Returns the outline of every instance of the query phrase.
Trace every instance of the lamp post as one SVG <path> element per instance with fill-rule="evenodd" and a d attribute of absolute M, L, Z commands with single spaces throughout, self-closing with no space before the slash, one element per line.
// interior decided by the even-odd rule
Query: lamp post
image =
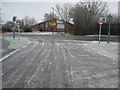
<path fill-rule="evenodd" d="M 53 18 L 54 16 L 54 8 L 52 6 L 53 12 Z"/>
<path fill-rule="evenodd" d="M 53 19 L 54 17 L 54 8 L 52 6 L 53 12 Z M 52 32 L 53 32 L 54 35 L 54 27 Z"/>

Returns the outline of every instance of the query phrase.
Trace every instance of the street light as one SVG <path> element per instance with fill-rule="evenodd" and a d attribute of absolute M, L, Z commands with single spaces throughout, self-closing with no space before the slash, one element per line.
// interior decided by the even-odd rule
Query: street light
<path fill-rule="evenodd" d="M 52 6 L 53 12 L 53 18 L 54 16 L 54 8 Z"/>
<path fill-rule="evenodd" d="M 54 17 L 54 8 L 52 6 L 53 12 L 53 19 Z M 54 33 L 54 27 L 53 29 L 53 35 Z"/>

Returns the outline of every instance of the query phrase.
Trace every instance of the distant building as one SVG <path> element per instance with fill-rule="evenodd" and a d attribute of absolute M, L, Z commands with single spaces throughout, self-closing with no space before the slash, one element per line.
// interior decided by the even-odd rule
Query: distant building
<path fill-rule="evenodd" d="M 52 20 L 45 21 L 40 23 L 38 23 L 32 26 L 32 29 L 35 31 L 48 32 L 65 32 L 72 33 L 73 31 L 73 24 L 71 23 L 60 20 L 56 19 L 52 19 Z"/>

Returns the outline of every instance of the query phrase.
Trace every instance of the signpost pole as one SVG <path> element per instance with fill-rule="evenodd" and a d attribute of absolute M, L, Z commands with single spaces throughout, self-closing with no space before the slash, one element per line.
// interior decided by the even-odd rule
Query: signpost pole
<path fill-rule="evenodd" d="M 15 30 L 16 26 L 15 22 L 17 17 L 15 16 L 13 16 L 12 20 L 14 24 L 13 27 L 12 31 L 13 29 L 13 39 L 15 39 Z"/>
<path fill-rule="evenodd" d="M 110 36 L 110 24 L 109 22 L 109 26 L 108 35 L 108 44 L 110 42 L 110 38 L 109 40 Z"/>
<path fill-rule="evenodd" d="M 101 35 L 101 29 L 102 25 L 104 22 L 104 18 L 102 17 L 100 17 L 98 21 L 99 25 L 100 25 L 99 32 L 99 43 L 100 45 Z"/>
<path fill-rule="evenodd" d="M 15 39 L 15 27 L 13 25 L 12 29 L 13 33 L 13 39 Z"/>
<path fill-rule="evenodd" d="M 20 41 L 20 33 L 19 24 L 18 27 L 19 39 Z"/>
<path fill-rule="evenodd" d="M 21 24 L 20 19 L 17 19 L 16 22 L 18 27 L 19 39 L 20 41 L 20 22 Z"/>
<path fill-rule="evenodd" d="M 108 41 L 107 41 L 109 45 L 110 39 L 110 31 L 111 23 L 113 18 L 111 14 L 110 13 L 107 17 L 107 20 L 109 23 L 108 36 Z"/>
<path fill-rule="evenodd" d="M 15 39 L 15 31 L 13 31 L 13 39 Z"/>
<path fill-rule="evenodd" d="M 100 45 L 101 35 L 101 27 L 102 25 L 100 23 L 99 34 L 99 43 Z"/>

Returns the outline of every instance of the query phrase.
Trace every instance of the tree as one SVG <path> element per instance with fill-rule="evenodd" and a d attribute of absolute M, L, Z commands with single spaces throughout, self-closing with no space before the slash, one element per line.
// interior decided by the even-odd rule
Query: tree
<path fill-rule="evenodd" d="M 74 34 L 77 35 L 83 35 L 85 32 L 86 27 L 85 24 L 86 22 L 84 18 L 85 18 L 85 14 L 83 8 L 78 5 L 77 4 L 74 8 L 74 18 L 73 16 L 74 22 Z"/>
<path fill-rule="evenodd" d="M 23 20 L 24 21 L 24 25 L 29 26 L 29 17 L 27 16 L 25 16 Z"/>
<path fill-rule="evenodd" d="M 46 13 L 44 15 L 44 20 L 42 21 L 52 20 L 50 19 L 58 18 L 54 13 L 54 16 L 51 12 L 50 14 Z"/>
<path fill-rule="evenodd" d="M 2 32 L 8 32 L 12 31 L 12 26 L 13 28 L 14 24 L 12 21 L 8 21 L 8 22 L 5 23 L 7 24 L 2 25 Z"/>
<path fill-rule="evenodd" d="M 36 23 L 36 21 L 33 16 L 31 19 L 30 17 L 30 26 Z"/>
<path fill-rule="evenodd" d="M 107 10 L 107 3 L 103 2 L 100 1 L 96 2 L 93 0 L 90 2 L 80 2 L 77 4 L 76 5 L 74 8 L 73 19 L 74 19 L 75 27 L 75 34 L 93 34 L 97 33 L 96 27 L 97 25 L 97 21 L 100 16 L 104 16 L 104 12 L 108 11 Z"/>
<path fill-rule="evenodd" d="M 31 19 L 29 16 L 25 16 L 23 20 L 25 26 L 29 26 L 29 27 L 34 24 L 36 23 L 36 21 L 33 16 Z"/>
<path fill-rule="evenodd" d="M 72 8 L 73 8 L 71 4 L 70 3 L 66 3 L 61 6 L 58 4 L 56 6 L 56 11 L 58 12 L 56 12 L 60 19 L 61 19 L 68 22 L 70 21 L 72 12 Z"/>
<path fill-rule="evenodd" d="M 73 10 L 73 6 L 69 3 L 66 3 L 60 6 L 58 3 L 56 6 L 56 12 L 60 19 L 66 22 L 70 22 Z M 65 23 L 65 28 L 66 26 L 65 33 L 67 33 L 68 29 L 69 29 L 67 23 Z"/>
<path fill-rule="evenodd" d="M 112 14 L 112 18 L 110 30 L 110 34 L 113 35 L 119 35 L 120 33 L 119 32 L 120 28 L 120 24 L 118 20 L 118 15 Z M 108 35 L 109 26 L 109 22 L 107 21 L 102 27 L 102 34 L 107 35 Z"/>
<path fill-rule="evenodd" d="M 24 30 L 24 32 L 32 32 L 32 29 L 29 27 L 25 27 Z"/>
<path fill-rule="evenodd" d="M 24 19 L 22 19 L 20 27 L 22 29 L 26 32 L 31 32 L 32 31 L 31 26 L 35 24 L 36 22 L 35 18 L 34 17 L 30 18 L 29 16 L 25 16 Z"/>

